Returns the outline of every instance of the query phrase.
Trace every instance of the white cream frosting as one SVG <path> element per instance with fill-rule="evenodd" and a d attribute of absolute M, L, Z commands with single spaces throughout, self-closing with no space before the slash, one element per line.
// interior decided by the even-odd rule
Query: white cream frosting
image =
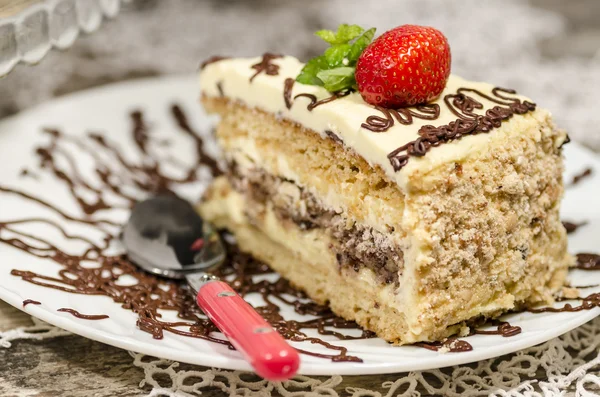
<path fill-rule="evenodd" d="M 397 122 L 385 132 L 377 133 L 360 126 L 371 115 L 384 116 L 363 100 L 358 92 L 317 107 L 310 111 L 306 108 L 310 101 L 307 97 L 293 98 L 300 93 L 314 94 L 319 101 L 332 95 L 323 88 L 294 82 L 292 93 L 292 106 L 287 110 L 284 98 L 284 83 L 287 78 L 296 78 L 304 64 L 293 57 L 286 56 L 271 61 L 279 66 L 278 75 L 268 75 L 263 71 L 250 80 L 257 71 L 251 67 L 260 62 L 262 57 L 227 59 L 208 64 L 200 73 L 200 84 L 203 95 L 210 97 L 219 97 L 221 93 L 219 86 L 226 97 L 294 121 L 325 136 L 325 130 L 332 131 L 343 140 L 344 144 L 366 160 L 372 166 L 379 165 L 391 180 L 396 181 L 404 189 L 412 176 L 425 173 L 449 162 L 463 160 L 472 154 L 487 149 L 493 138 L 514 135 L 547 117 L 547 112 L 539 109 L 524 115 L 515 115 L 490 132 L 466 137 L 433 148 L 423 157 L 411 156 L 406 166 L 399 171 L 395 171 L 387 156 L 395 149 L 417 139 L 420 127 L 428 124 L 440 127 L 458 119 L 443 102 L 444 95 L 455 94 L 460 87 L 475 89 L 489 95 L 494 85 L 486 83 L 468 81 L 457 76 L 450 76 L 445 90 L 435 102 L 440 106 L 440 116 L 435 120 L 423 120 L 415 117 L 411 125 L 403 125 Z M 483 109 L 475 109 L 475 113 L 482 114 L 497 104 L 473 94 L 474 98 L 483 104 Z M 522 101 L 531 100 L 519 95 L 514 96 Z"/>

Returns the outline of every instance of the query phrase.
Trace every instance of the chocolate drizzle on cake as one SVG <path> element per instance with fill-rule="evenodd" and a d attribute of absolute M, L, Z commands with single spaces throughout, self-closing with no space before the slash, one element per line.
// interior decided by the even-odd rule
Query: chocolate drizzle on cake
<path fill-rule="evenodd" d="M 263 72 L 268 75 L 275 76 L 279 74 L 280 66 L 271 62 L 275 59 L 282 58 L 281 55 L 269 53 L 264 53 L 261 61 L 251 66 L 256 71 L 250 78 L 250 82 L 252 82 L 256 76 Z"/>
<path fill-rule="evenodd" d="M 284 88 L 283 92 L 284 100 L 287 110 L 291 109 L 292 105 L 292 99 L 291 97 L 293 88 L 295 81 L 293 78 L 286 78 L 284 82 Z"/>
<path fill-rule="evenodd" d="M 218 90 L 220 98 L 221 97 L 225 97 L 225 94 L 223 88 L 223 83 L 224 82 L 220 81 L 216 83 L 217 90 Z"/>
<path fill-rule="evenodd" d="M 294 100 L 300 97 L 304 97 L 309 98 L 310 102 L 307 106 L 307 110 L 311 111 L 317 107 L 324 104 L 329 103 L 337 99 L 342 98 L 350 94 L 352 92 L 349 90 L 334 93 L 330 96 L 318 101 L 316 95 L 308 93 L 302 93 L 295 95 Z"/>
<path fill-rule="evenodd" d="M 81 319 L 90 320 L 100 320 L 109 318 L 109 316 L 107 315 L 91 315 L 83 314 L 79 312 L 76 310 L 69 308 L 61 308 L 56 310 L 59 312 L 65 312 L 70 314 L 77 318 Z"/>
<path fill-rule="evenodd" d="M 421 113 L 419 113 L 409 108 L 391 109 L 387 109 L 379 106 L 375 106 L 375 109 L 383 113 L 384 117 L 373 115 L 368 117 L 365 123 L 361 124 L 362 127 L 373 132 L 385 132 L 394 125 L 396 120 L 403 125 L 408 125 L 413 124 L 413 118 L 417 118 L 425 120 L 435 120 L 439 118 L 440 108 L 438 104 L 425 104 L 416 106 L 415 109 Z"/>
<path fill-rule="evenodd" d="M 30 304 L 37 305 L 41 305 L 41 302 L 35 300 L 29 299 L 27 299 L 22 302 L 22 307 L 25 307 Z"/>
<path fill-rule="evenodd" d="M 451 112 L 459 118 L 447 125 L 438 126 L 426 125 L 420 128 L 418 132 L 419 138 L 400 147 L 388 154 L 388 158 L 394 170 L 399 171 L 407 164 L 411 156 L 422 157 L 433 147 L 470 135 L 475 135 L 488 132 L 501 126 L 502 122 L 510 118 L 515 114 L 523 114 L 535 110 L 536 105 L 527 101 L 522 102 L 517 98 L 512 98 L 502 94 L 515 94 L 516 91 L 497 87 L 492 90 L 492 97 L 477 90 L 468 88 L 459 88 L 456 94 L 449 94 L 444 97 L 444 102 Z M 475 109 L 484 109 L 483 103 L 464 93 L 475 94 L 499 105 L 486 110 L 484 115 L 479 115 L 474 112 Z M 380 132 L 388 130 L 390 126 Z"/>
<path fill-rule="evenodd" d="M 333 131 L 327 130 L 326 129 L 325 134 L 335 142 L 341 144 L 343 144 L 343 142 L 341 138 L 336 134 Z"/>
<path fill-rule="evenodd" d="M 219 56 L 213 56 L 204 61 L 200 64 L 200 70 L 203 70 L 207 65 L 223 60 L 229 59 L 229 57 Z"/>

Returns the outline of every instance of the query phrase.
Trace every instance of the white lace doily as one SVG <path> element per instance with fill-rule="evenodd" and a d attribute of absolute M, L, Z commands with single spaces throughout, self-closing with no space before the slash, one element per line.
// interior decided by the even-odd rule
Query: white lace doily
<path fill-rule="evenodd" d="M 226 395 L 243 397 L 252 396 L 268 397 L 273 395 L 286 397 L 339 396 L 366 397 L 419 397 L 423 389 L 427 394 L 452 397 L 463 396 L 540 397 L 575 395 L 583 397 L 599 396 L 600 387 L 600 317 L 591 322 L 546 343 L 512 354 L 472 364 L 437 370 L 413 372 L 404 374 L 369 376 L 379 382 L 370 390 L 354 386 L 358 377 L 317 377 L 299 376 L 289 382 L 268 382 L 244 372 L 188 366 L 183 370 L 178 362 L 131 353 L 133 365 L 144 370 L 144 378 L 139 387 L 152 387 L 147 396 L 191 397 L 201 395 L 202 391 L 208 389 L 219 389 Z M 34 325 L 0 333 L 0 347 L 9 348 L 11 340 L 22 339 L 41 340 L 69 334 L 64 331 L 34 319 Z"/>

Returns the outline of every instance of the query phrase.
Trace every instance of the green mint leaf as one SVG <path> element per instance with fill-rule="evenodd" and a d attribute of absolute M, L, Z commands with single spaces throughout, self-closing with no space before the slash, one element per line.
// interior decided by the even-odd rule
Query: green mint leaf
<path fill-rule="evenodd" d="M 300 73 L 296 78 L 296 82 L 297 81 L 304 84 L 313 85 L 323 86 L 323 82 L 317 77 L 317 73 L 320 71 L 328 68 L 328 64 L 324 55 L 314 58 L 307 62 L 303 68 Z"/>
<path fill-rule="evenodd" d="M 336 33 L 330 30 L 320 30 L 315 33 L 315 34 L 326 42 L 331 44 L 335 44 L 336 40 Z"/>
<path fill-rule="evenodd" d="M 305 65 L 296 79 L 299 83 L 322 86 L 332 93 L 344 90 L 356 90 L 355 69 L 356 63 L 361 54 L 370 43 L 375 35 L 375 28 L 366 30 L 357 25 L 341 24 L 336 32 L 329 30 L 319 30 L 316 35 L 331 45 L 322 55 L 312 59 Z"/>
<path fill-rule="evenodd" d="M 340 44 L 347 43 L 361 35 L 364 31 L 364 29 L 358 25 L 353 25 L 341 24 L 338 28 L 336 35 L 337 43 L 335 44 Z"/>
<path fill-rule="evenodd" d="M 352 46 L 348 44 L 337 44 L 339 45 L 334 45 L 326 50 L 324 54 L 326 60 L 329 68 L 334 68 L 343 65 L 344 59 L 347 58 Z"/>
<path fill-rule="evenodd" d="M 316 74 L 317 76 L 323 83 L 324 88 L 331 92 L 335 92 L 352 87 L 355 82 L 355 77 L 354 75 L 355 71 L 355 67 L 339 67 L 334 69 L 326 70 L 322 70 Z"/>
<path fill-rule="evenodd" d="M 328 43 L 333 45 L 338 44 L 345 44 L 359 36 L 364 32 L 363 28 L 357 25 L 351 25 L 343 24 L 338 27 L 337 33 L 330 30 L 321 30 L 314 33 Z"/>
<path fill-rule="evenodd" d="M 363 33 L 352 45 L 347 57 L 350 62 L 356 62 L 361 54 L 364 50 L 371 42 L 376 32 L 376 28 L 371 28 Z"/>

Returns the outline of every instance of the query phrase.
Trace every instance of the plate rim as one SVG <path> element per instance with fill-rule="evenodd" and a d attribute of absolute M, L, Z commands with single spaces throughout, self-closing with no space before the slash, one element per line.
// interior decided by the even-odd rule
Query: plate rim
<path fill-rule="evenodd" d="M 364 375 L 385 374 L 436 369 L 484 360 L 511 353 L 546 342 L 570 331 L 590 321 L 600 315 L 600 307 L 588 311 L 584 311 L 561 323 L 561 327 L 555 327 L 533 333 L 515 340 L 497 344 L 484 348 L 477 348 L 469 352 L 443 354 L 436 352 L 423 351 L 423 355 L 417 360 L 407 360 L 412 365 L 396 362 L 360 363 L 343 362 L 338 366 L 325 359 L 320 362 L 312 362 L 307 366 L 302 363 L 298 375 L 318 375 L 322 376 L 345 375 Z M 228 357 L 214 352 L 200 351 L 188 353 L 180 349 L 162 346 L 154 339 L 141 341 L 130 336 L 125 338 L 90 326 L 83 320 L 67 317 L 42 306 L 22 306 L 23 297 L 17 293 L 0 285 L 0 299 L 28 314 L 77 335 L 122 349 L 158 357 L 202 366 L 245 371 L 252 371 L 252 367 L 242 359 Z M 65 102 L 72 102 L 80 98 L 87 98 L 122 89 L 132 89 L 154 85 L 158 87 L 168 84 L 190 84 L 193 80 L 194 74 L 176 74 L 134 79 L 103 85 L 72 93 L 46 101 L 9 117 L 0 120 L 0 130 L 5 126 L 52 107 L 64 105 Z M 595 167 L 600 167 L 600 156 L 577 142 L 571 142 L 572 147 L 589 155 Z"/>

